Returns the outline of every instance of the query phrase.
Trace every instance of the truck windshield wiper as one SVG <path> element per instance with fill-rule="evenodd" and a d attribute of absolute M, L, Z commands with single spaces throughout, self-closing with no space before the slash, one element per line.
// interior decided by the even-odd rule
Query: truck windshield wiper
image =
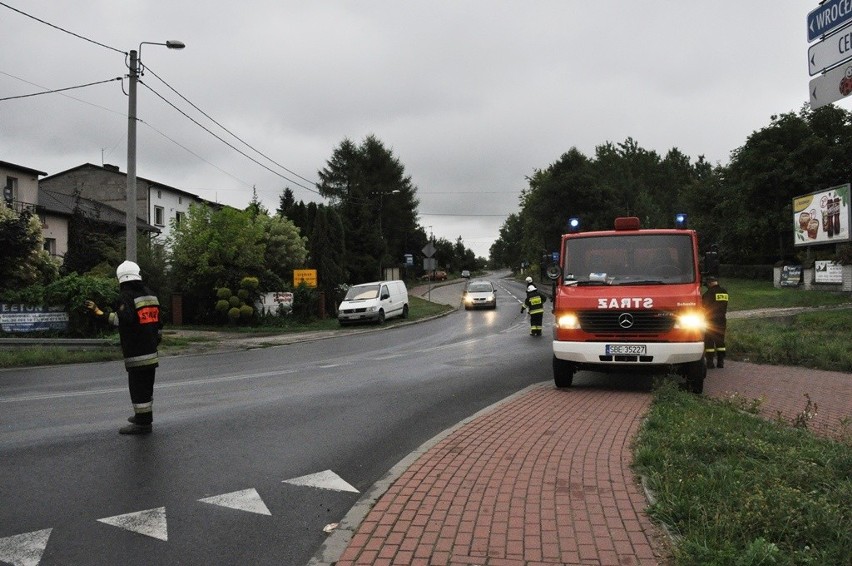
<path fill-rule="evenodd" d="M 632 280 L 617 282 L 613 284 L 621 286 L 642 285 L 647 285 L 656 284 L 661 285 L 666 283 L 662 280 L 656 279 L 647 279 L 643 280 Z"/>

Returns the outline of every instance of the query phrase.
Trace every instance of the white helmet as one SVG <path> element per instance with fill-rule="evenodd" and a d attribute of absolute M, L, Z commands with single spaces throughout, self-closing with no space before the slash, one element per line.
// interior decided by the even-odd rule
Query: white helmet
<path fill-rule="evenodd" d="M 116 271 L 116 275 L 120 284 L 129 281 L 141 281 L 140 268 L 136 263 L 129 261 L 125 261 L 119 265 Z"/>
<path fill-rule="evenodd" d="M 537 290 L 537 288 L 533 285 L 529 285 L 527 288 L 527 292 L 532 292 Z"/>
<path fill-rule="evenodd" d="M 528 284 L 532 284 L 533 282 L 533 280 L 530 276 L 526 277 L 525 282 Z"/>

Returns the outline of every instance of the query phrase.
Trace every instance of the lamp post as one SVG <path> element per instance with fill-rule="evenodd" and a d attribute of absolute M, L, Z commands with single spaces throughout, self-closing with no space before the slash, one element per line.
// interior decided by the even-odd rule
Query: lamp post
<path fill-rule="evenodd" d="M 170 49 L 183 49 L 185 45 L 182 41 L 171 40 L 164 43 L 148 42 L 140 43 L 139 50 L 130 50 L 128 102 L 128 127 L 127 160 L 126 218 L 126 260 L 137 262 L 137 232 L 136 221 L 137 217 L 136 186 L 136 136 L 137 84 L 140 70 L 141 50 L 143 44 L 158 45 L 163 45 Z"/>
<path fill-rule="evenodd" d="M 380 198 L 379 212 L 378 217 L 378 226 L 380 237 L 382 241 L 382 247 L 379 254 L 379 280 L 383 279 L 382 266 L 382 261 L 385 250 L 384 241 L 385 241 L 382 229 L 383 201 L 383 196 L 386 194 L 390 195 L 400 193 L 402 190 L 396 189 L 387 192 L 381 191 L 374 192 L 371 194 L 378 194 Z"/>

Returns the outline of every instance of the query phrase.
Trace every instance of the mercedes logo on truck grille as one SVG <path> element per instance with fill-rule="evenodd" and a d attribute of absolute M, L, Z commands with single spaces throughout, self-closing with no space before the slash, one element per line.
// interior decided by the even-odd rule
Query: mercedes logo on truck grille
<path fill-rule="evenodd" d="M 621 313 L 618 318 L 618 323 L 621 328 L 626 330 L 631 328 L 634 324 L 634 319 L 632 314 L 628 313 Z"/>

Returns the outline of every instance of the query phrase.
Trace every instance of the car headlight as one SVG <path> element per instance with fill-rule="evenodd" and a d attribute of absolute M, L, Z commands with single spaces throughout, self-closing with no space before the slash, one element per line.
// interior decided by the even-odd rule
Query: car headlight
<path fill-rule="evenodd" d="M 496 300 L 496 298 L 494 294 L 490 294 L 488 298 L 488 302 L 492 302 Z"/>
<path fill-rule="evenodd" d="M 694 312 L 690 312 L 678 315 L 675 326 L 677 328 L 687 330 L 704 330 L 706 326 L 704 315 L 702 313 Z"/>
<path fill-rule="evenodd" d="M 561 329 L 581 329 L 579 319 L 576 314 L 572 313 L 564 313 L 557 316 L 557 326 Z"/>
<path fill-rule="evenodd" d="M 374 306 L 372 306 L 367 308 L 367 312 L 376 312 L 378 309 L 378 307 Z"/>
<path fill-rule="evenodd" d="M 467 304 L 473 303 L 472 302 L 472 298 L 469 294 L 465 294 L 463 298 L 463 301 Z"/>

